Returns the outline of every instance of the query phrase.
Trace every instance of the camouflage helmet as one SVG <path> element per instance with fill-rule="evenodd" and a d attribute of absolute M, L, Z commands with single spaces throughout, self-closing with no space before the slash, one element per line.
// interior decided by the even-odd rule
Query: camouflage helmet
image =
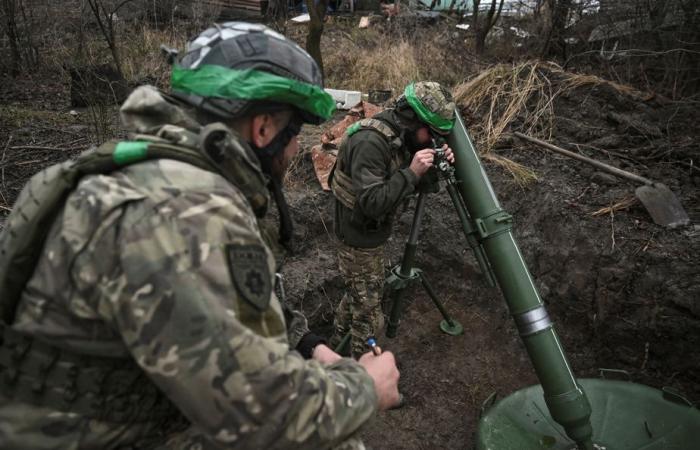
<path fill-rule="evenodd" d="M 335 109 L 335 101 L 323 89 L 322 74 L 317 64 L 308 53 L 282 35 L 263 25 L 243 22 L 226 22 L 207 29 L 188 43 L 186 53 L 173 67 L 171 82 L 172 95 L 195 107 L 219 118 L 230 119 L 240 117 L 252 112 L 271 111 L 292 107 L 297 111 L 302 122 L 318 124 L 330 118 Z"/>
<path fill-rule="evenodd" d="M 434 131 L 440 134 L 449 134 L 454 126 L 455 116 L 455 105 L 451 93 L 438 83 L 429 81 L 422 81 L 410 84 L 405 88 L 404 95 L 405 99 L 420 121 L 426 124 Z"/>

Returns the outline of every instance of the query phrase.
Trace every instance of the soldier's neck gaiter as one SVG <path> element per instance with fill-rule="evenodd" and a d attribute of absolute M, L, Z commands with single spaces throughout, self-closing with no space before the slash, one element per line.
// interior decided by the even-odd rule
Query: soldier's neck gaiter
<path fill-rule="evenodd" d="M 301 130 L 302 123 L 293 118 L 286 127 L 279 132 L 267 146 L 262 147 L 258 147 L 252 143 L 250 144 L 260 160 L 262 171 L 270 177 L 270 181 L 268 187 L 274 199 L 278 209 L 279 215 L 279 241 L 287 250 L 291 252 L 291 240 L 293 233 L 293 224 L 288 206 L 282 188 L 283 182 L 282 178 L 284 174 L 272 174 L 272 162 L 275 157 L 280 157 L 284 150 L 291 141 Z"/>

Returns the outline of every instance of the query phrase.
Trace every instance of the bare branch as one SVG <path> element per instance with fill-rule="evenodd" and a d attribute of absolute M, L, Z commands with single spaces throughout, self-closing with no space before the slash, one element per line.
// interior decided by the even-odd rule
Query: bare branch
<path fill-rule="evenodd" d="M 116 6 L 112 11 L 112 14 L 116 13 L 117 11 L 127 4 L 133 1 L 134 0 L 124 0 Z"/>

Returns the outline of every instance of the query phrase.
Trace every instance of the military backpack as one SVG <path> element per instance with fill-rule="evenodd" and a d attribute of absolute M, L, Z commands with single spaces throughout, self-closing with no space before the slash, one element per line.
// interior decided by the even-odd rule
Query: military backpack
<path fill-rule="evenodd" d="M 111 173 L 130 165 L 154 159 L 173 159 L 222 175 L 242 191 L 259 217 L 265 214 L 268 200 L 265 187 L 266 181 L 259 171 L 243 169 L 244 164 L 253 164 L 238 141 L 229 138 L 230 131 L 221 124 L 206 125 L 199 135 L 175 126 L 178 137 L 175 141 L 149 135 L 137 135 L 133 141 L 111 141 L 81 154 L 76 159 L 54 165 L 33 176 L 21 192 L 0 236 L 0 389 L 6 396 L 27 403 L 117 423 L 171 419 L 180 415 L 177 409 L 148 380 L 138 381 L 146 376 L 135 362 L 124 358 L 87 356 L 58 347 L 49 342 L 11 328 L 24 289 L 36 267 L 50 228 L 68 196 L 84 176 Z"/>

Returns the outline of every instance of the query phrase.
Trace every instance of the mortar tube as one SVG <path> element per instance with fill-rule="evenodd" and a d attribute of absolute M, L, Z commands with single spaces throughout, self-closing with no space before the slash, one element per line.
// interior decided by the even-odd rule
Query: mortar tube
<path fill-rule="evenodd" d="M 575 379 L 550 319 L 536 289 L 512 234 L 512 217 L 501 208 L 460 115 L 456 110 L 456 123 L 447 141 L 455 155 L 455 174 L 458 188 L 468 212 L 475 223 L 479 238 L 514 320 L 544 392 L 545 400 L 552 418 L 564 428 L 566 433 L 580 449 L 592 450 L 592 427 L 590 421 L 591 408 L 587 397 Z"/>

